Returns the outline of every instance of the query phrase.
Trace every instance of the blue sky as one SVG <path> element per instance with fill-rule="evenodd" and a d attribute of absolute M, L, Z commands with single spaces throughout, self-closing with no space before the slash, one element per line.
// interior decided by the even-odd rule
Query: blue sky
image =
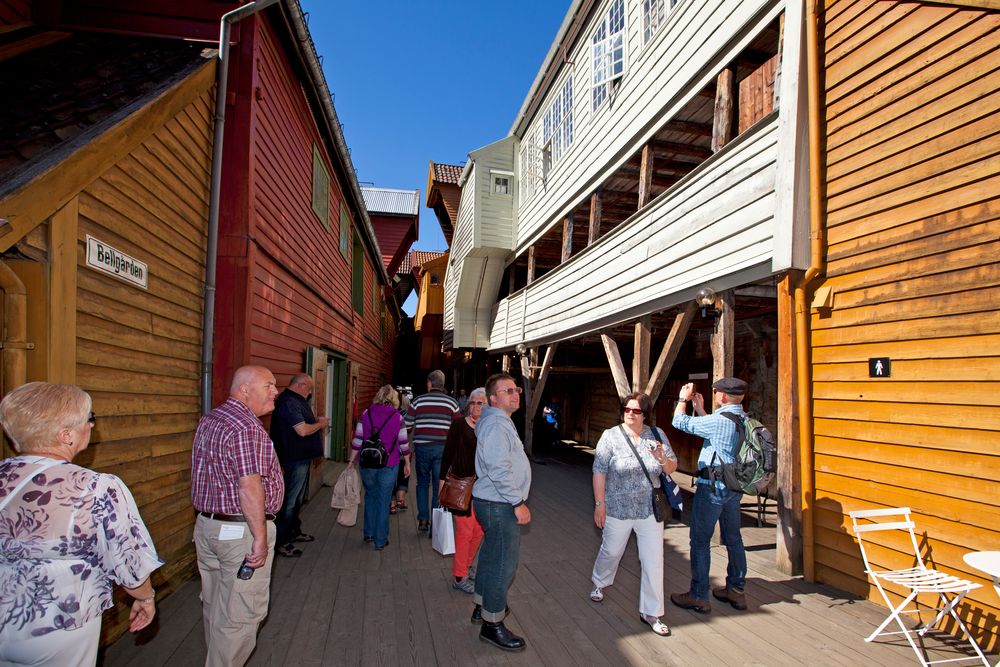
<path fill-rule="evenodd" d="M 312 33 L 360 181 L 388 188 L 419 189 L 424 203 L 429 160 L 463 165 L 469 152 L 506 136 L 562 21 L 571 0 L 511 0 L 502 4 L 477 0 L 346 0 L 301 0 Z M 447 249 L 433 210 L 421 207 L 419 238 L 413 249 L 441 251 Z"/>

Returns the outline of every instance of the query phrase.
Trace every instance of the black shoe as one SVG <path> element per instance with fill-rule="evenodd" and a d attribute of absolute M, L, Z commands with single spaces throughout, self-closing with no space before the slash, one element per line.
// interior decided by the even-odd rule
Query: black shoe
<path fill-rule="evenodd" d="M 428 531 L 430 526 L 429 527 L 429 522 L 424 520 L 418 520 L 418 530 L 423 531 Z"/>
<path fill-rule="evenodd" d="M 364 535 L 363 540 L 365 543 L 372 542 L 374 538 L 371 536 L 365 536 Z"/>
<path fill-rule="evenodd" d="M 476 604 L 472 613 L 471 617 L 470 622 L 474 624 L 483 624 L 482 611 L 482 605 Z"/>
<path fill-rule="evenodd" d="M 501 649 L 509 651 L 522 651 L 526 646 L 524 639 L 514 634 L 506 628 L 503 622 L 495 623 L 484 622 L 479 635 L 480 639 Z"/>

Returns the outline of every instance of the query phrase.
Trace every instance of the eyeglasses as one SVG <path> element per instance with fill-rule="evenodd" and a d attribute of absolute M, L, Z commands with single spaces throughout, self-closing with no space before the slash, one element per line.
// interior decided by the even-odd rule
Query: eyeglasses
<path fill-rule="evenodd" d="M 96 414 L 92 411 L 91 411 L 86 422 L 92 426 L 96 425 L 96 418 L 97 420 Z"/>
<path fill-rule="evenodd" d="M 478 405 L 480 406 L 485 405 L 485 401 L 469 401 L 469 405 L 475 406 Z"/>
<path fill-rule="evenodd" d="M 623 409 L 624 413 L 628 414 L 630 413 L 636 415 L 641 415 L 645 412 L 640 408 L 635 408 L 625 407 Z"/>
<path fill-rule="evenodd" d="M 494 393 L 494 395 L 503 394 L 511 395 L 514 394 L 521 394 L 523 390 L 521 387 L 514 387 L 510 388 L 497 389 Z"/>

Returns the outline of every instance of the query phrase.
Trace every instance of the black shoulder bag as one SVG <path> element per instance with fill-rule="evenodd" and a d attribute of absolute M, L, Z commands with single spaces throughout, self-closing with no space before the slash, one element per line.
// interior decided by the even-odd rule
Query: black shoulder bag
<path fill-rule="evenodd" d="M 652 506 L 654 519 L 658 522 L 665 522 L 670 515 L 670 505 L 663 488 L 654 486 L 652 480 L 644 463 L 623 426 L 619 425 L 627 443 L 632 450 L 640 464 L 648 481 L 649 481 L 652 488 Z"/>

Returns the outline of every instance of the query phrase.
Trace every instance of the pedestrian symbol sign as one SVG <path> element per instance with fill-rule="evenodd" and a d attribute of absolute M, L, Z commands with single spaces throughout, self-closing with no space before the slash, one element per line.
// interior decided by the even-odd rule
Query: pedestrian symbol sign
<path fill-rule="evenodd" d="M 890 377 L 891 373 L 891 363 L 890 358 L 869 358 L 869 377 L 877 378 L 882 377 Z"/>

